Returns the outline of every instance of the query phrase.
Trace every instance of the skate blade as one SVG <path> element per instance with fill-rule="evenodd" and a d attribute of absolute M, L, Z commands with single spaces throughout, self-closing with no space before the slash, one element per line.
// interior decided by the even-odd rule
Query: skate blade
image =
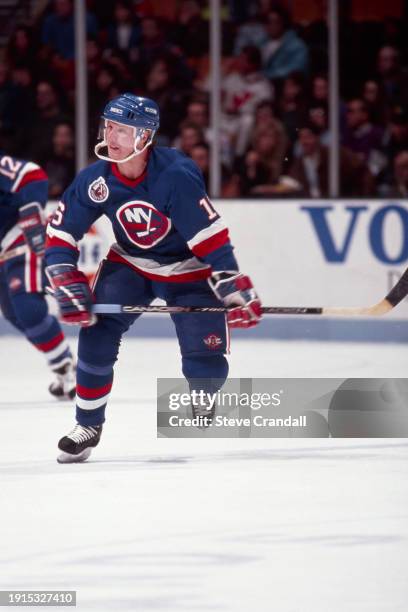
<path fill-rule="evenodd" d="M 76 455 L 70 454 L 65 452 L 61 452 L 57 458 L 57 462 L 61 464 L 72 463 L 78 463 L 83 462 L 87 460 L 91 454 L 92 448 L 87 448 L 80 453 Z"/>

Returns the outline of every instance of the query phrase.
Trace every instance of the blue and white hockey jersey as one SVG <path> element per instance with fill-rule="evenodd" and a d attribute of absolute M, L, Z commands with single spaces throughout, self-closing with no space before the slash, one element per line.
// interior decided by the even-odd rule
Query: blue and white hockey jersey
<path fill-rule="evenodd" d="M 34 202 L 39 203 L 43 209 L 47 203 L 48 191 L 48 181 L 46 173 L 35 163 L 0 154 L 0 252 L 13 248 L 24 241 L 24 236 L 18 224 L 19 214 L 19 208 L 29 203 Z"/>
<path fill-rule="evenodd" d="M 47 240 L 46 259 L 47 265 L 64 262 L 76 264 L 79 254 L 77 244 L 93 223 L 102 215 L 106 215 L 111 221 L 116 240 L 107 256 L 109 260 L 124 263 L 150 279 L 163 281 L 184 282 L 207 278 L 213 270 L 238 270 L 229 239 L 228 230 L 214 209 L 206 194 L 203 179 L 200 171 L 192 160 L 174 149 L 163 147 L 153 147 L 150 153 L 145 172 L 137 180 L 131 180 L 122 175 L 117 164 L 99 160 L 81 172 L 65 192 L 57 210 L 47 228 Z"/>

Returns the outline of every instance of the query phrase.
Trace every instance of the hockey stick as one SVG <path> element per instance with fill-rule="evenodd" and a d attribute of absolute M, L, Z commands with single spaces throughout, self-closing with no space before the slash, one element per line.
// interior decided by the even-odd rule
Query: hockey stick
<path fill-rule="evenodd" d="M 5 252 L 2 254 L 0 254 L 0 263 L 2 263 L 8 260 L 18 256 L 22 255 L 27 252 L 27 245 L 22 245 L 15 248 Z"/>
<path fill-rule="evenodd" d="M 262 314 L 281 315 L 319 315 L 352 316 L 356 315 L 377 316 L 385 314 L 392 310 L 408 293 L 408 267 L 399 280 L 385 298 L 377 304 L 369 307 L 286 307 L 270 306 L 262 307 Z M 173 314 L 182 313 L 214 313 L 227 312 L 228 308 L 222 307 L 173 306 L 163 306 L 159 305 L 147 306 L 130 305 L 108 304 L 95 304 L 93 308 L 93 313 L 98 314 L 118 314 L 165 313 Z"/>

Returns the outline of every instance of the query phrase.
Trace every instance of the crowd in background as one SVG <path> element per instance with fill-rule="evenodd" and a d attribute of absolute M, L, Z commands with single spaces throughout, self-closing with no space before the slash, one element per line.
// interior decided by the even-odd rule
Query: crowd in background
<path fill-rule="evenodd" d="M 294 23 L 283 4 L 265 0 L 242 2 L 231 0 L 224 5 L 222 27 L 222 119 L 221 124 L 222 196 L 227 197 L 323 197 L 328 195 L 328 71 L 327 26 L 324 18 L 307 24 Z M 89 84 L 89 143 L 96 140 L 100 114 L 107 100 L 125 90 L 155 99 L 161 110 L 161 126 L 156 143 L 176 147 L 194 159 L 208 182 L 210 145 L 213 135 L 209 122 L 209 3 L 192 0 L 167 1 L 174 14 L 166 18 L 156 9 L 163 2 L 136 0 L 88 1 L 86 52 Z M 408 197 L 408 62 L 404 19 L 389 18 L 381 22 L 354 23 L 343 16 L 340 31 L 341 99 L 339 119 L 342 145 L 339 151 L 342 197 Z M 50 177 L 50 197 L 58 197 L 75 175 L 74 118 L 75 84 L 73 0 L 53 0 L 28 24 L 19 24 L 11 35 L 0 61 L 0 148 L 10 154 L 39 162 Z"/>

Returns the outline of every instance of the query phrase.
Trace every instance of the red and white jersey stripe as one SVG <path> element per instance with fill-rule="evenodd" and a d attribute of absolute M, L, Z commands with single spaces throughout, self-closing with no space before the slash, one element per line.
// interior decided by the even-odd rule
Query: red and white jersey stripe
<path fill-rule="evenodd" d="M 209 277 L 211 272 L 211 267 L 194 257 L 169 264 L 162 264 L 152 259 L 135 257 L 128 254 L 116 243 L 111 248 L 107 256 L 107 260 L 126 264 L 133 268 L 144 276 L 153 280 L 169 282 L 190 282 L 205 279 Z"/>
<path fill-rule="evenodd" d="M 36 164 L 32 162 L 27 162 L 23 167 L 19 173 L 11 188 L 11 192 L 14 193 L 16 192 L 27 184 L 34 181 L 41 180 L 47 180 L 47 176 L 45 172 Z"/>
<path fill-rule="evenodd" d="M 59 246 L 73 249 L 78 251 L 78 246 L 77 242 L 73 236 L 67 232 L 57 229 L 49 224 L 48 223 L 46 231 L 46 248 Z"/>
<path fill-rule="evenodd" d="M 229 239 L 228 229 L 222 221 L 221 219 L 218 219 L 209 226 L 203 229 L 196 234 L 191 239 L 187 241 L 188 246 L 195 255 L 199 257 L 203 257 L 227 243 Z"/>

